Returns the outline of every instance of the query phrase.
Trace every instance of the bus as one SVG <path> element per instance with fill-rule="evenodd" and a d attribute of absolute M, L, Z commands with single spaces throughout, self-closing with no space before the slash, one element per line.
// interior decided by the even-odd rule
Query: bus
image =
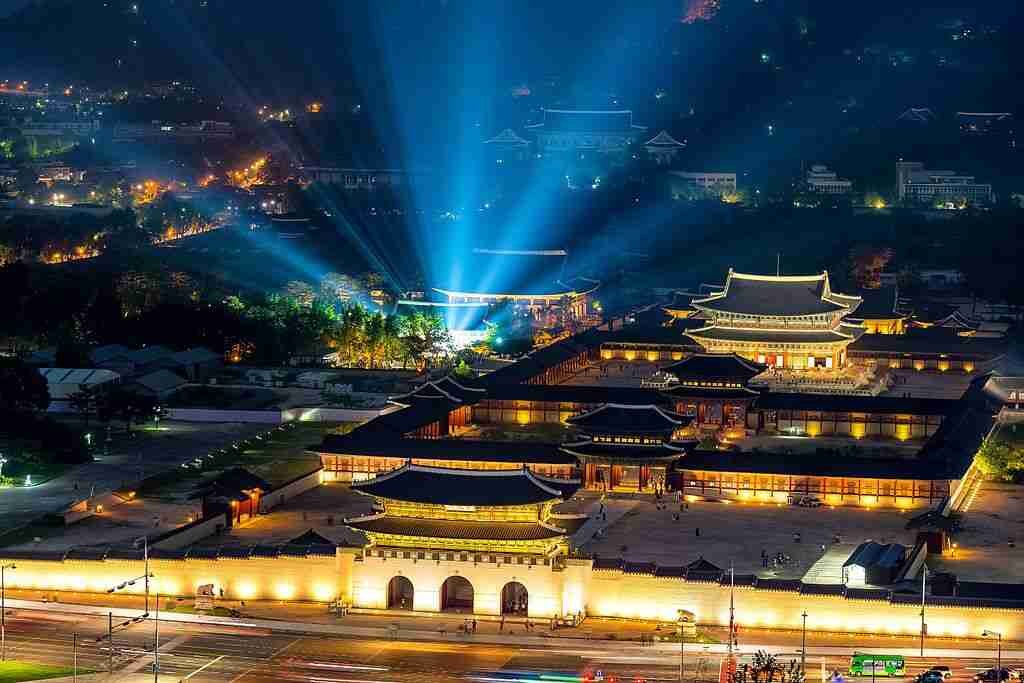
<path fill-rule="evenodd" d="M 850 676 L 884 676 L 889 677 L 906 676 L 904 656 L 896 655 L 874 654 L 855 652 L 851 659 L 849 670 Z"/>

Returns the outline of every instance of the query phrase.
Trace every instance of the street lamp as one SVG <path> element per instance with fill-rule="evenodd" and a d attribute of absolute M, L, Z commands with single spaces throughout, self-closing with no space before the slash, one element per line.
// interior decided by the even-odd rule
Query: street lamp
<path fill-rule="evenodd" d="M 678 609 L 678 618 L 680 642 L 680 653 L 679 676 L 680 683 L 683 683 L 684 677 L 685 645 L 685 625 L 687 622 L 685 609 Z"/>
<path fill-rule="evenodd" d="M 0 565 L 0 661 L 6 660 L 6 622 L 5 589 L 5 570 L 15 570 L 17 566 L 13 563 Z"/>
<path fill-rule="evenodd" d="M 154 639 L 154 658 L 153 667 L 154 683 L 158 683 L 159 671 L 159 591 L 156 591 L 155 596 Z M 149 579 L 153 576 L 147 571 L 144 577 L 138 577 L 121 583 L 107 590 L 107 594 L 111 594 L 130 586 L 134 585 L 135 581 L 141 578 L 145 578 L 146 586 L 146 611 L 143 615 L 125 623 L 127 624 L 143 620 L 149 616 L 148 606 L 149 596 Z M 111 624 L 110 631 L 110 650 L 112 659 L 113 647 L 113 641 L 112 639 L 113 629 Z M 147 545 L 146 558 L 146 565 L 148 570 L 148 547 Z M 145 540 L 144 536 L 139 540 Z"/>
<path fill-rule="evenodd" d="M 987 629 L 982 632 L 982 637 L 995 637 L 997 640 L 997 663 L 995 681 L 997 683 L 1002 683 L 1001 658 L 1001 641 L 1002 633 Z"/>
<path fill-rule="evenodd" d="M 802 635 L 801 658 L 800 672 L 801 680 L 802 681 L 806 679 L 806 629 L 808 613 L 804 610 L 801 615 L 802 619 Z"/>
<path fill-rule="evenodd" d="M 920 656 L 924 657 L 924 651 L 925 639 L 927 631 L 927 625 L 925 619 L 926 582 L 928 571 L 927 565 L 923 563 L 922 568 L 921 593 L 921 607 L 920 614 L 921 618 L 920 637 Z"/>
<path fill-rule="evenodd" d="M 0 476 L 2 476 L 2 473 L 3 465 L 8 462 L 8 459 L 0 455 Z"/>

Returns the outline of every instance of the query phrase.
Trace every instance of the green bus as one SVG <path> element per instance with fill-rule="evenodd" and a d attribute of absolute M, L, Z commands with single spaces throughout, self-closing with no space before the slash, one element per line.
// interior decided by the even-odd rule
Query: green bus
<path fill-rule="evenodd" d="M 872 654 L 855 652 L 851 659 L 849 670 L 850 676 L 884 676 L 889 677 L 906 676 L 904 656 L 896 655 Z"/>

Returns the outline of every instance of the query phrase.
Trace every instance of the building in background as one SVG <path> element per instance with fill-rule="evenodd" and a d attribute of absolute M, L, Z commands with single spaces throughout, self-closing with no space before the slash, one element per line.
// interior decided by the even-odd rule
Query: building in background
<path fill-rule="evenodd" d="M 737 191 L 737 174 L 733 172 L 693 172 L 669 171 L 671 193 L 674 199 L 683 199 L 703 197 L 720 199 L 730 195 L 734 195 Z"/>
<path fill-rule="evenodd" d="M 680 142 L 670 135 L 666 130 L 662 130 L 659 134 L 644 144 L 644 148 L 648 155 L 659 165 L 669 165 L 675 160 L 681 150 L 685 148 L 685 142 Z"/>
<path fill-rule="evenodd" d="M 528 131 L 535 136 L 538 153 L 543 155 L 568 153 L 575 154 L 623 155 L 648 128 L 633 124 L 633 112 L 629 110 L 592 110 L 544 109 L 542 123 L 527 126 Z"/>
<path fill-rule="evenodd" d="M 942 202 L 957 206 L 964 202 L 971 204 L 992 203 L 994 197 L 991 184 L 977 182 L 975 176 L 960 174 L 951 170 L 929 170 L 920 162 L 897 162 L 898 180 L 897 194 L 900 202 Z"/>
<path fill-rule="evenodd" d="M 831 170 L 825 165 L 816 164 L 811 166 L 804 179 L 805 184 L 808 191 L 820 194 L 837 195 L 849 195 L 852 191 L 852 181 L 838 177 L 837 173 Z"/>

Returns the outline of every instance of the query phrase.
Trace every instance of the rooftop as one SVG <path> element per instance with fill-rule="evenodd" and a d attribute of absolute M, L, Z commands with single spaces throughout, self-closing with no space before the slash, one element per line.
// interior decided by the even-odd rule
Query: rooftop
<path fill-rule="evenodd" d="M 608 403 L 585 413 L 568 418 L 567 423 L 584 431 L 594 433 L 638 434 L 670 432 L 689 425 L 693 418 L 670 411 L 652 404 L 646 405 L 633 405 L 614 403 Z"/>
<path fill-rule="evenodd" d="M 399 517 L 381 514 L 345 520 L 347 526 L 366 532 L 421 537 L 467 540 L 491 540 L 514 541 L 542 540 L 572 534 L 585 522 L 587 518 L 552 518 L 550 524 L 515 522 L 498 523 L 490 521 L 483 522 L 439 520 L 434 519 Z"/>
<path fill-rule="evenodd" d="M 539 477 L 526 469 L 508 470 L 463 470 L 407 464 L 400 468 L 367 481 L 352 483 L 353 490 L 377 497 L 423 504 L 469 506 L 509 506 L 528 505 L 564 499 L 579 487 L 579 482 L 566 480 L 567 487 L 559 488 L 554 480 Z"/>
<path fill-rule="evenodd" d="M 864 335 L 864 328 L 845 325 L 841 325 L 836 329 L 792 330 L 782 329 L 763 329 L 735 328 L 713 325 L 689 331 L 687 335 L 698 342 L 702 339 L 725 341 L 755 341 L 786 343 L 830 343 L 856 340 Z M 865 335 L 877 337 L 897 335 Z"/>
<path fill-rule="evenodd" d="M 677 377 L 680 381 L 701 380 L 727 380 L 744 384 L 757 375 L 765 371 L 767 366 L 743 358 L 733 353 L 724 354 L 718 353 L 696 353 L 679 362 L 664 368 L 664 371 Z"/>
<path fill-rule="evenodd" d="M 861 299 L 831 292 L 827 271 L 817 275 L 803 276 L 771 276 L 737 273 L 730 268 L 723 291 L 703 299 L 694 300 L 693 305 L 698 308 L 719 312 L 759 316 L 805 316 L 854 310 L 859 304 Z"/>
<path fill-rule="evenodd" d="M 443 294 L 472 294 L 534 296 L 560 296 L 591 291 L 600 284 L 595 280 L 577 277 L 568 268 L 569 254 L 564 250 L 517 250 L 475 249 L 460 260 L 459 267 L 451 269 L 448 279 L 434 289 Z"/>
<path fill-rule="evenodd" d="M 645 127 L 633 125 L 633 113 L 629 110 L 582 110 L 544 109 L 542 123 L 526 127 L 533 131 L 548 131 L 584 133 L 630 133 L 636 131 L 645 131 Z"/>

